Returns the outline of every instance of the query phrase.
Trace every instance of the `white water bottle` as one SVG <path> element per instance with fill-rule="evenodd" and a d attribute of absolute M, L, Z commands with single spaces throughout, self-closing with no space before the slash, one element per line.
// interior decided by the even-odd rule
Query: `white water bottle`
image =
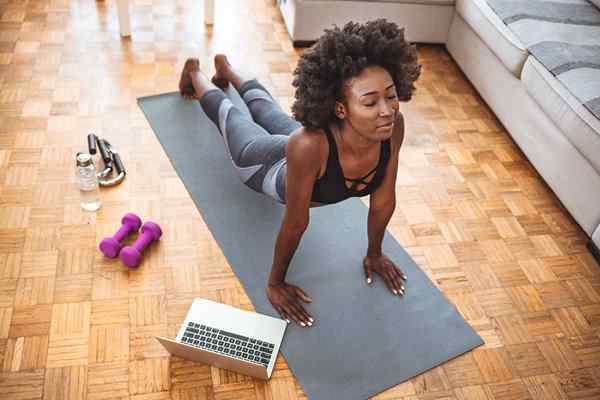
<path fill-rule="evenodd" d="M 101 205 L 99 194 L 99 186 L 95 168 L 90 154 L 86 153 L 79 153 L 76 158 L 76 176 L 80 192 L 80 204 L 83 209 L 89 211 L 95 211 L 99 209 Z"/>

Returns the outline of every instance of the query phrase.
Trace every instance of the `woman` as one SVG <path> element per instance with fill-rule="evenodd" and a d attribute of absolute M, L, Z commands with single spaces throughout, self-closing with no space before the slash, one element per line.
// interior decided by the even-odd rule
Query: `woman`
<path fill-rule="evenodd" d="M 369 284 L 373 273 L 379 274 L 394 294 L 403 296 L 406 277 L 381 251 L 381 244 L 386 227 L 395 209 L 395 184 L 398 166 L 398 154 L 404 135 L 404 125 L 398 101 L 409 101 L 420 72 L 415 48 L 404 40 L 404 33 L 396 24 L 381 19 L 361 24 L 350 22 L 343 27 L 327 30 L 317 43 L 303 54 L 294 73 L 295 101 L 292 110 L 295 119 L 284 113 L 264 87 L 254 79 L 246 79 L 232 68 L 223 54 L 215 57 L 216 74 L 210 82 L 200 70 L 198 59 L 188 59 L 182 72 L 180 90 L 184 97 L 198 99 L 207 115 L 218 127 L 239 177 L 252 189 L 270 196 L 287 207 L 276 242 L 272 268 L 266 290 L 267 297 L 284 320 L 292 319 L 302 326 L 312 326 L 314 320 L 301 303 L 313 301 L 302 289 L 284 280 L 288 266 L 309 223 L 309 208 L 370 194 L 368 221 L 368 248 L 362 264 Z M 252 118 L 248 117 L 234 106 L 222 92 L 230 83 L 237 89 L 249 108 Z"/>

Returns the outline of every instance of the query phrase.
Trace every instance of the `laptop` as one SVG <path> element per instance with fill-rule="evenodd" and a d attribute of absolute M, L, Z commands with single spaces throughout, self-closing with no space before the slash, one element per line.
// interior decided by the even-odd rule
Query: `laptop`
<path fill-rule="evenodd" d="M 213 365 L 217 367 L 234 371 L 246 375 L 266 380 L 270 378 L 287 324 L 286 321 L 258 313 L 243 310 L 224 304 L 200 298 L 195 298 L 189 311 L 174 340 L 159 336 L 155 337 L 166 349 L 171 354 L 181 358 Z"/>

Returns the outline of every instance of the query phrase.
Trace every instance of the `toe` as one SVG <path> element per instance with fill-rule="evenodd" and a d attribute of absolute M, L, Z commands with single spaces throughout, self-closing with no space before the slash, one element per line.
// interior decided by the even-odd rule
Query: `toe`
<path fill-rule="evenodd" d="M 197 71 L 199 68 L 199 60 L 196 58 L 188 58 L 186 61 L 184 69 L 185 68 L 188 72 Z"/>

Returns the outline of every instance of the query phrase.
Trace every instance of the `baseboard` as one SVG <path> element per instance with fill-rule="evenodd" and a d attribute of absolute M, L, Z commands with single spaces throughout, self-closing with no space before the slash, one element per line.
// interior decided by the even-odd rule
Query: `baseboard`
<path fill-rule="evenodd" d="M 600 267 L 600 250 L 596 244 L 591 240 L 589 240 L 587 244 L 587 247 L 590 251 L 593 257 L 594 257 Z"/>

